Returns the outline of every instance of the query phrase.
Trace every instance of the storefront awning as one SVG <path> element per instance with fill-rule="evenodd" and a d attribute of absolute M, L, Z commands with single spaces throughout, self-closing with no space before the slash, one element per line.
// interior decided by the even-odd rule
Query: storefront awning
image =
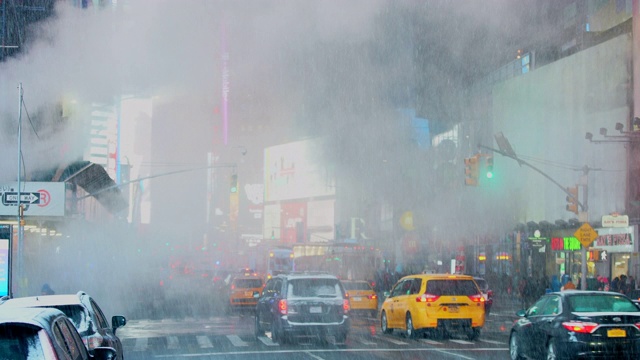
<path fill-rule="evenodd" d="M 127 203 L 116 184 L 110 177 L 104 168 L 97 164 L 87 161 L 80 161 L 72 164 L 65 169 L 66 177 L 61 177 L 60 181 L 74 184 L 82 188 L 92 196 L 111 213 L 116 213 L 127 208 Z"/>

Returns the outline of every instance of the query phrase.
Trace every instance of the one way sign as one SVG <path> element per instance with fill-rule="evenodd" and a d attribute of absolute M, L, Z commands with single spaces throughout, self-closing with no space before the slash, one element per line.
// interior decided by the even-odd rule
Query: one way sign
<path fill-rule="evenodd" d="M 20 204 L 39 204 L 41 195 L 39 192 L 28 192 L 22 193 L 21 191 L 20 196 Z M 4 192 L 2 196 L 2 203 L 5 205 L 16 205 L 18 198 L 18 192 Z"/>

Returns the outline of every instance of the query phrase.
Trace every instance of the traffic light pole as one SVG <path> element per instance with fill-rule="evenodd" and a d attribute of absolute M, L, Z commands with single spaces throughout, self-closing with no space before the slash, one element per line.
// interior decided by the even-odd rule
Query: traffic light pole
<path fill-rule="evenodd" d="M 525 165 L 529 167 L 542 175 L 560 188 L 565 193 L 570 197 L 575 198 L 574 195 L 569 192 L 565 187 L 538 168 L 530 164 L 514 155 L 505 152 L 498 149 L 496 149 L 479 144 L 478 147 L 481 148 L 493 151 L 494 152 L 513 159 L 517 161 L 521 166 Z M 586 207 L 580 200 L 576 198 L 576 203 L 581 207 L 582 211 L 586 211 Z"/>
<path fill-rule="evenodd" d="M 581 185 L 584 186 L 583 197 L 583 202 L 580 202 L 580 200 L 566 188 L 541 170 L 517 157 L 513 151 L 507 152 L 492 148 L 479 144 L 478 147 L 493 151 L 507 157 L 514 159 L 521 165 L 526 165 L 542 175 L 563 190 L 569 197 L 573 198 L 580 208 L 582 210 L 578 212 L 579 221 L 584 223 L 588 222 L 587 201 L 587 175 L 590 168 L 586 166 L 583 169 L 584 173 L 581 179 Z M 582 245 L 581 258 L 582 256 L 581 265 L 581 289 L 586 290 L 586 274 L 587 270 L 586 257 L 586 247 Z"/>

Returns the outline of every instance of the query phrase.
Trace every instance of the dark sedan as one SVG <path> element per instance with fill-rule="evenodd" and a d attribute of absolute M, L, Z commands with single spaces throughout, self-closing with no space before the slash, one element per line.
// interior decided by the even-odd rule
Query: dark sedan
<path fill-rule="evenodd" d="M 611 358 L 637 359 L 640 355 L 640 310 L 625 296 L 615 292 L 572 290 L 547 294 L 543 296 L 528 309 L 518 311 L 517 314 L 520 318 L 512 327 L 509 343 L 510 358 L 515 360 L 525 358 L 538 359 Z"/>

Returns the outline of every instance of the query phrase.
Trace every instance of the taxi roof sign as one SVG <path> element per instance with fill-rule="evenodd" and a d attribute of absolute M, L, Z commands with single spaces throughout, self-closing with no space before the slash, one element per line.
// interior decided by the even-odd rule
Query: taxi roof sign
<path fill-rule="evenodd" d="M 585 223 L 578 229 L 577 229 L 574 235 L 580 242 L 585 248 L 589 247 L 594 240 L 599 236 L 598 234 L 589 223 Z"/>

